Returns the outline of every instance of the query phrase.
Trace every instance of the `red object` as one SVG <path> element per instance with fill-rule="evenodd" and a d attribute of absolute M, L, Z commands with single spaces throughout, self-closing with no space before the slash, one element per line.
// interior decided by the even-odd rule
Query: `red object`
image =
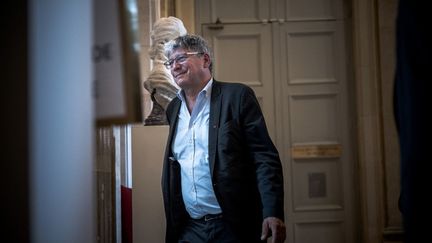
<path fill-rule="evenodd" d="M 125 243 L 132 243 L 132 189 L 124 186 L 121 186 L 121 208 L 122 230 L 122 242 Z"/>

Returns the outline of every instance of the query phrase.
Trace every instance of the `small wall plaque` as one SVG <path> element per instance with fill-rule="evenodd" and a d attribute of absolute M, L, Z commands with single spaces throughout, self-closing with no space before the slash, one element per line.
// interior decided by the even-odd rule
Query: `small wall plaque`
<path fill-rule="evenodd" d="M 326 197 L 327 194 L 326 189 L 326 177 L 325 173 L 309 173 L 308 175 L 309 189 L 309 197 L 312 198 L 317 198 Z"/>
<path fill-rule="evenodd" d="M 340 144 L 323 144 L 319 145 L 295 145 L 295 146 L 291 148 L 292 156 L 292 158 L 296 159 L 317 158 L 336 158 L 341 156 L 342 148 Z"/>

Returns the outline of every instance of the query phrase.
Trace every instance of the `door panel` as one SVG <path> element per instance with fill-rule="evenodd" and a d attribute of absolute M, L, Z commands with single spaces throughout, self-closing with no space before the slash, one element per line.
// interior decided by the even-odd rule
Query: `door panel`
<path fill-rule="evenodd" d="M 201 9 L 197 13 L 197 18 L 200 23 L 215 23 L 218 19 L 223 23 L 237 23 L 246 22 L 244 23 L 259 22 L 265 21 L 269 18 L 270 10 L 270 0 L 200 0 L 196 1 L 197 9 Z"/>
<path fill-rule="evenodd" d="M 226 24 L 222 30 L 214 30 L 203 25 L 203 37 L 208 40 L 214 51 L 214 75 L 215 79 L 227 82 L 236 82 L 243 83 L 249 86 L 254 90 L 259 101 L 265 117 L 269 132 L 274 140 L 275 136 L 274 91 L 274 82 L 272 70 L 273 61 L 272 56 L 271 33 L 271 25 L 267 24 Z"/>
<path fill-rule="evenodd" d="M 330 220 L 328 221 L 324 221 L 297 223 L 295 225 L 294 238 L 294 242 L 301 242 L 330 243 L 345 242 L 343 238 L 344 227 L 341 221 L 335 220 Z"/>
<path fill-rule="evenodd" d="M 277 6 L 276 9 L 277 16 L 276 18 L 280 19 L 284 19 L 288 21 L 309 21 L 330 20 L 341 19 L 343 16 L 342 0 L 273 0 Z"/>
<path fill-rule="evenodd" d="M 290 192 L 286 198 L 290 205 L 287 209 L 288 224 L 292 229 L 292 242 L 320 242 L 354 242 L 352 223 L 355 219 L 353 212 L 353 180 L 351 176 L 354 168 L 350 140 L 348 110 L 346 64 L 343 28 L 343 23 L 339 21 L 310 21 L 306 22 L 285 22 L 279 29 L 281 57 L 280 61 L 281 79 L 279 83 L 282 91 L 282 123 L 287 125 L 282 128 L 284 141 L 283 145 L 287 150 L 286 185 L 290 187 Z"/>

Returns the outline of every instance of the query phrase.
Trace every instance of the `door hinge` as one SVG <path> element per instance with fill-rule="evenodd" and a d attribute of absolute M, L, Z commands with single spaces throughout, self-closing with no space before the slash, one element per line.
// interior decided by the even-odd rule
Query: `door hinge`
<path fill-rule="evenodd" d="M 208 25 L 207 28 L 213 30 L 220 30 L 224 28 L 224 26 L 218 17 L 216 21 L 214 22 L 216 23 L 210 24 Z"/>

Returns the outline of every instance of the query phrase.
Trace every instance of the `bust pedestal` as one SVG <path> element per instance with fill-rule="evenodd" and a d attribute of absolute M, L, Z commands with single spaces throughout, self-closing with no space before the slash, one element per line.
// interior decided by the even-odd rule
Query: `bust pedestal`
<path fill-rule="evenodd" d="M 131 130 L 132 154 L 132 211 L 133 233 L 133 242 L 165 242 L 165 218 L 162 195 L 161 180 L 164 152 L 169 130 L 169 126 L 152 126 L 134 125 Z"/>

